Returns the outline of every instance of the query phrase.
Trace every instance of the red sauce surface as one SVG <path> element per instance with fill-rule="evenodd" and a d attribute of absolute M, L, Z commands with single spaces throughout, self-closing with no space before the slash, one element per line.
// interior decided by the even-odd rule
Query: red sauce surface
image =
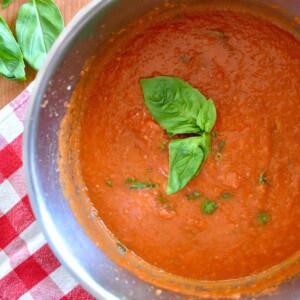
<path fill-rule="evenodd" d="M 120 241 L 144 260 L 166 271 L 191 278 L 207 280 L 233 279 L 259 272 L 278 264 L 300 249 L 300 158 L 299 154 L 300 140 L 299 112 L 300 106 L 300 43 L 291 35 L 270 22 L 250 13 L 225 11 L 197 11 L 175 15 L 159 21 L 148 20 L 133 33 L 117 44 L 111 43 L 108 51 L 95 59 L 89 70 L 88 82 L 84 88 L 85 108 L 82 115 L 80 138 L 80 156 L 81 172 L 91 200 L 105 224 Z M 166 133 L 152 118 L 145 105 L 139 79 L 158 75 L 174 76 L 181 78 L 200 90 L 207 97 L 213 99 L 217 109 L 216 137 L 212 139 L 212 150 L 201 171 L 182 191 L 170 196 L 166 195 L 168 168 L 168 151 L 160 148 L 162 143 L 168 144 L 170 140 Z M 147 190 L 131 190 L 125 182 L 128 177 L 158 183 L 159 187 Z M 204 215 L 199 207 L 206 198 L 216 201 L 220 207 L 211 215 Z M 268 212 L 270 220 L 265 226 L 259 223 L 256 216 L 261 212 Z M 196 190 L 205 197 L 188 201 L 185 196 Z M 156 198 L 159 193 L 174 206 L 170 209 Z M 264 172 L 268 183 L 259 183 L 259 177 Z M 222 140 L 226 143 L 220 155 L 216 154 Z M 220 196 L 229 191 L 234 197 L 225 199 Z M 107 180 L 111 182 L 112 187 L 106 185 Z M 224 32 L 225 36 L 215 33 Z"/>

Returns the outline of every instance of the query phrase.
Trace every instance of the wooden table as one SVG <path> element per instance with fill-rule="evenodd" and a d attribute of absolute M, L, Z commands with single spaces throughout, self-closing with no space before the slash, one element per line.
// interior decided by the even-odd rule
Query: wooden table
<path fill-rule="evenodd" d="M 0 79 L 0 109 L 12 100 L 26 88 L 32 80 L 34 80 L 36 74 L 31 68 L 27 66 L 26 68 L 27 80 L 22 82 L 12 81 L 7 80 L 2 77 Z M 58 6 L 64 17 L 65 24 L 67 24 L 78 11 L 84 6 L 92 0 L 54 0 Z M 1 15 L 6 21 L 9 25 L 12 30 L 14 30 L 14 25 L 17 14 L 19 7 L 24 3 L 28 1 L 24 0 L 14 0 L 9 7 L 3 10 L 2 8 L 0 9 Z"/>

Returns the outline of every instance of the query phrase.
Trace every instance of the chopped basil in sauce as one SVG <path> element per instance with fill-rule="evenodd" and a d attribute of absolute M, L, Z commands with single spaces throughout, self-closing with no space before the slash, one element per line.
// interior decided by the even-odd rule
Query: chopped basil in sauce
<path fill-rule="evenodd" d="M 174 206 L 172 202 L 165 200 L 160 192 L 159 192 L 157 196 L 158 201 L 164 206 L 169 209 L 172 210 L 174 210 Z"/>
<path fill-rule="evenodd" d="M 260 224 L 264 225 L 268 223 L 270 219 L 270 218 L 269 214 L 266 212 L 262 212 L 257 215 L 257 220 Z"/>
<path fill-rule="evenodd" d="M 262 173 L 259 177 L 259 183 L 267 183 L 267 178 L 265 174 L 266 173 Z"/>
<path fill-rule="evenodd" d="M 125 182 L 127 183 L 125 184 L 132 183 L 136 180 L 133 178 L 128 177 Z"/>
<path fill-rule="evenodd" d="M 231 193 L 229 192 L 227 192 L 221 195 L 223 196 L 220 197 L 225 198 L 230 198 L 235 196 Z"/>
<path fill-rule="evenodd" d="M 180 61 L 185 63 L 186 62 L 190 61 L 189 60 L 189 57 L 185 55 L 181 56 L 180 57 Z"/>
<path fill-rule="evenodd" d="M 130 189 L 149 189 L 157 187 L 157 184 L 150 182 L 152 181 L 146 182 L 136 181 L 131 184 L 130 185 Z"/>
<path fill-rule="evenodd" d="M 107 182 L 106 180 L 106 185 L 109 187 L 113 187 L 112 182 L 108 180 Z"/>
<path fill-rule="evenodd" d="M 217 152 L 215 156 L 216 161 L 217 160 L 221 160 L 223 157 L 223 155 L 219 152 Z"/>
<path fill-rule="evenodd" d="M 204 214 L 210 215 L 214 213 L 217 209 L 218 208 L 218 204 L 215 202 L 211 200 L 207 199 L 202 203 L 201 208 L 201 209 Z"/>
<path fill-rule="evenodd" d="M 225 37 L 225 33 L 223 31 L 215 29 L 216 30 L 207 30 L 207 34 L 213 37 L 223 38 Z"/>
<path fill-rule="evenodd" d="M 220 140 L 217 148 L 217 152 L 221 152 L 224 148 L 226 144 L 227 143 L 223 140 Z"/>
<path fill-rule="evenodd" d="M 117 241 L 116 243 L 118 252 L 123 256 L 124 256 L 127 250 L 128 250 L 126 246 L 124 246 L 121 242 Z"/>
<path fill-rule="evenodd" d="M 134 178 L 128 177 L 125 182 L 127 184 L 129 184 L 129 188 L 132 189 L 149 189 L 154 188 L 158 186 L 158 184 L 153 183 L 150 181 L 147 182 L 139 181 Z"/>
<path fill-rule="evenodd" d="M 193 200 L 197 199 L 201 197 L 202 197 L 204 196 L 197 191 L 192 192 L 194 193 L 185 196 L 186 199 L 189 200 Z"/>
<path fill-rule="evenodd" d="M 160 144 L 160 147 L 161 151 L 166 151 L 167 150 L 167 146 L 165 142 L 164 142 Z"/>

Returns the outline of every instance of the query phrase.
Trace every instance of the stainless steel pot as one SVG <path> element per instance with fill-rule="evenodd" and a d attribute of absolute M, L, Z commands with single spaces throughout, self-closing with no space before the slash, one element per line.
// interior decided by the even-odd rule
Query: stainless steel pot
<path fill-rule="evenodd" d="M 73 90 L 78 80 L 86 60 L 109 35 L 123 24 L 159 5 L 167 1 L 161 0 L 95 0 L 79 13 L 68 26 L 54 45 L 45 63 L 37 77 L 27 113 L 24 140 L 24 164 L 28 191 L 33 209 L 42 231 L 55 254 L 61 262 L 88 292 L 97 298 L 102 299 L 189 299 L 192 298 L 165 290 L 157 293 L 157 288 L 139 279 L 129 272 L 119 267 L 112 261 L 90 240 L 76 221 L 72 212 L 62 192 L 59 180 L 58 167 L 58 132 L 60 123 L 66 111 L 65 102 L 69 101 Z M 261 296 L 257 298 L 261 300 L 270 299 L 276 300 L 281 299 L 293 300 L 300 299 L 300 278 L 282 284 L 275 294 Z M 259 2 L 263 4 L 274 4 L 295 16 L 300 16 L 300 0 L 263 0 L 259 1 L 241 0 L 255 6 Z M 45 109 L 41 107 L 44 100 L 49 100 Z"/>

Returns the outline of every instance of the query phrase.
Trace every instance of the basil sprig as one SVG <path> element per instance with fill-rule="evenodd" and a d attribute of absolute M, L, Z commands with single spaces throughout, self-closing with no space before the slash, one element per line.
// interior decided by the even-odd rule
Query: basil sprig
<path fill-rule="evenodd" d="M 13 80 L 25 80 L 25 66 L 20 48 L 8 26 L 2 17 L 0 15 L 0 72 L 5 78 Z"/>
<path fill-rule="evenodd" d="M 167 132 L 171 136 L 178 134 L 194 134 L 198 136 L 172 140 L 169 145 L 169 177 L 167 190 L 167 194 L 172 194 L 182 189 L 193 178 L 198 174 L 210 151 L 211 145 L 211 138 L 209 134 L 213 127 L 216 121 L 216 107 L 211 99 L 207 100 L 204 95 L 187 83 L 178 78 L 162 76 L 144 79 L 140 81 L 142 88 L 146 105 L 154 118 Z"/>

